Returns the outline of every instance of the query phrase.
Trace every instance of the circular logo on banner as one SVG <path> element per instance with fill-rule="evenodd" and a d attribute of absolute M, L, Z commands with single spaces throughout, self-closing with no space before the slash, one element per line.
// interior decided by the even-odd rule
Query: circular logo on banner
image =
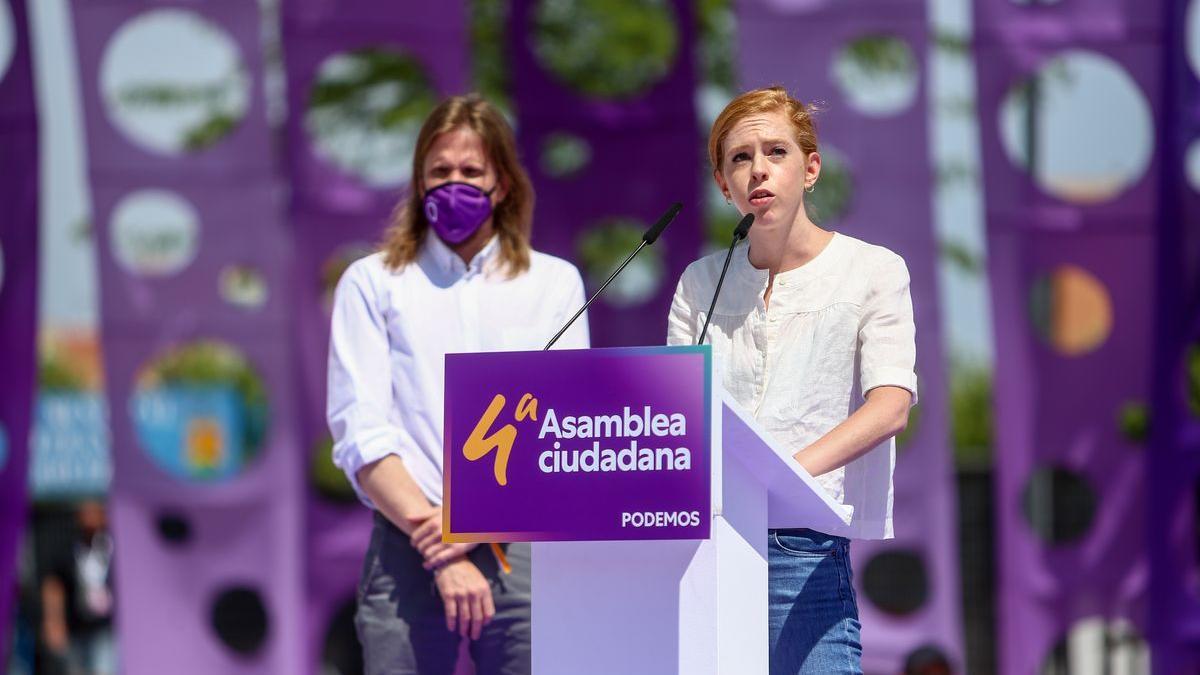
<path fill-rule="evenodd" d="M 531 46 L 537 62 L 563 85 L 585 96 L 601 99 L 631 99 L 649 91 L 669 74 L 677 59 L 680 39 L 676 16 L 670 3 L 663 0 L 540 0 L 536 5 Z"/>
<path fill-rule="evenodd" d="M 1082 473 L 1062 466 L 1043 465 L 1036 468 L 1029 477 L 1022 490 L 1022 513 L 1027 524 L 1044 543 L 1058 545 L 1077 541 L 1085 537 L 1091 529 L 1096 514 L 1097 494 L 1088 477 Z"/>
<path fill-rule="evenodd" d="M 257 588 L 248 586 L 236 586 L 223 589 L 212 601 L 210 612 L 210 624 L 215 634 L 228 649 L 238 655 L 249 656 L 256 654 L 264 647 L 271 632 L 270 616 L 261 593 Z"/>
<path fill-rule="evenodd" d="M 637 246 L 646 228 L 645 224 L 634 219 L 624 218 L 615 218 L 598 221 L 589 226 L 578 240 L 577 249 L 590 288 L 598 288 L 621 263 L 628 252 Z M 621 308 L 636 306 L 649 301 L 661 288 L 666 269 L 661 248 L 645 248 L 640 255 L 629 263 L 621 275 L 614 279 L 602 301 L 611 306 Z"/>
<path fill-rule="evenodd" d="M 164 351 L 139 371 L 135 390 L 129 402 L 129 409 L 141 448 L 155 465 L 174 478 L 191 483 L 217 483 L 231 480 L 243 474 L 262 453 L 269 427 L 269 405 L 266 385 L 240 351 L 231 345 L 214 341 L 198 341 Z"/>
<path fill-rule="evenodd" d="M 1044 656 L 1041 669 L 1033 672 L 1046 673 L 1062 673 L 1073 672 L 1077 668 L 1085 670 L 1077 665 L 1078 645 L 1093 644 L 1113 655 L 1106 658 L 1128 664 L 1127 672 L 1152 673 L 1150 666 L 1150 647 L 1131 621 L 1123 617 L 1091 616 L 1074 621 L 1065 635 L 1061 635 Z M 1190 672 L 1187 667 L 1173 672 L 1178 673 Z"/>
<path fill-rule="evenodd" d="M 1186 45 L 1188 61 L 1195 77 L 1200 78 L 1200 3 L 1195 0 L 1191 0 L 1187 9 L 1186 22 Z"/>
<path fill-rule="evenodd" d="M 155 152 L 172 155 L 203 150 L 225 138 L 244 117 L 249 103 L 250 80 L 237 46 L 223 28 L 191 11 L 175 9 L 159 9 L 146 12 L 130 20 L 117 31 L 105 51 L 100 68 L 100 89 L 109 118 L 118 129 L 138 145 Z"/>
<path fill-rule="evenodd" d="M 391 48 L 368 48 L 332 55 L 321 63 L 312 86 L 304 116 L 304 125 L 314 151 L 321 159 L 354 176 L 370 188 L 385 188 L 404 184 L 410 180 L 417 135 L 426 116 L 437 103 L 439 98 L 422 63 L 411 56 Z"/>
<path fill-rule="evenodd" d="M 1185 164 L 1185 172 L 1189 186 L 1194 190 L 1200 192 L 1200 140 L 1193 140 L 1186 151 Z"/>
<path fill-rule="evenodd" d="M 543 141 L 540 162 L 541 168 L 547 174 L 555 178 L 563 179 L 573 177 L 586 168 L 591 159 L 592 153 L 589 143 L 581 137 L 565 132 L 557 132 L 549 134 Z"/>
<path fill-rule="evenodd" d="M 1030 311 L 1034 329 L 1043 342 L 1060 355 L 1071 357 L 1081 356 L 1097 349 L 1107 341 L 1113 327 L 1113 310 L 1111 298 L 1103 282 L 1086 270 L 1076 265 L 1063 264 L 1037 279 L 1033 286 L 1030 298 Z"/>
<path fill-rule="evenodd" d="M 1083 50 L 1067 50 L 1046 61 L 1036 73 L 1010 87 L 999 112 L 1000 131 L 1006 155 L 1014 165 L 1026 171 L 1037 186 L 1054 197 L 1076 204 L 1097 204 L 1114 198 L 1143 178 L 1153 153 L 1154 126 L 1152 112 L 1142 90 L 1121 64 L 1104 55 Z"/>
<path fill-rule="evenodd" d="M 218 281 L 220 297 L 228 303 L 243 310 L 258 310 L 264 306 L 269 296 L 269 291 L 265 277 L 257 268 L 247 265 L 230 265 L 221 270 Z"/>
<path fill-rule="evenodd" d="M 832 64 L 831 71 L 832 78 L 850 107 L 861 114 L 877 117 L 899 114 L 911 106 L 917 94 L 919 79 L 919 63 L 908 43 L 899 37 L 884 35 L 870 35 L 858 38 L 844 45 L 839 51 Z"/>
<path fill-rule="evenodd" d="M 16 38 L 13 18 L 7 2 L 0 2 L 0 82 L 5 78 L 15 52 Z"/>
<path fill-rule="evenodd" d="M 113 212 L 110 229 L 110 246 L 115 259 L 129 273 L 140 276 L 159 277 L 176 274 L 189 265 L 196 255 L 199 225 L 199 217 L 193 206 L 178 194 L 163 190 L 141 190 L 128 195 L 119 202 Z"/>

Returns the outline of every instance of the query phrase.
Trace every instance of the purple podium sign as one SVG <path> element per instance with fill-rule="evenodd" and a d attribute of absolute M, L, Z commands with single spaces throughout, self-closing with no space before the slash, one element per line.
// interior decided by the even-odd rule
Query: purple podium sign
<path fill-rule="evenodd" d="M 453 354 L 445 356 L 444 532 L 448 542 L 709 539 L 711 518 L 710 435 L 712 414 L 711 353 L 707 346 Z"/>

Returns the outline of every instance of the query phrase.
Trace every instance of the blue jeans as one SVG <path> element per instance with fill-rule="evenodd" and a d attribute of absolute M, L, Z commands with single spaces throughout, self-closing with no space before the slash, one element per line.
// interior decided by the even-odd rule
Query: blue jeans
<path fill-rule="evenodd" d="M 861 631 L 849 557 L 849 543 L 847 539 L 806 529 L 769 530 L 768 559 L 770 675 L 825 674 L 861 674 Z"/>

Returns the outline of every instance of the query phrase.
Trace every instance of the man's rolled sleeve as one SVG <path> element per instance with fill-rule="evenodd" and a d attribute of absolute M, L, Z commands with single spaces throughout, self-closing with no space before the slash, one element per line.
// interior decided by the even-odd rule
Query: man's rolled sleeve
<path fill-rule="evenodd" d="M 379 309 L 375 290 L 363 260 L 347 269 L 336 289 L 332 315 L 328 369 L 327 420 L 333 440 L 332 460 L 345 474 L 361 501 L 369 507 L 375 508 L 359 484 L 357 474 L 360 469 L 391 454 L 403 457 L 405 449 L 412 447 L 412 439 L 395 421 L 392 414 L 392 388 L 389 345 L 385 320 Z"/>

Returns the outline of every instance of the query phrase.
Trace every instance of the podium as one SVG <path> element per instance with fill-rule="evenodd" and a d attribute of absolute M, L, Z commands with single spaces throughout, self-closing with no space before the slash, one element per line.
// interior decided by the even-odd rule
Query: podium
<path fill-rule="evenodd" d="M 533 541 L 532 651 L 534 675 L 646 674 L 743 675 L 768 672 L 767 587 L 767 528 L 808 527 L 832 534 L 847 534 L 850 514 L 838 504 L 721 389 L 708 345 L 447 355 L 446 370 L 443 533 L 449 541 Z"/>

